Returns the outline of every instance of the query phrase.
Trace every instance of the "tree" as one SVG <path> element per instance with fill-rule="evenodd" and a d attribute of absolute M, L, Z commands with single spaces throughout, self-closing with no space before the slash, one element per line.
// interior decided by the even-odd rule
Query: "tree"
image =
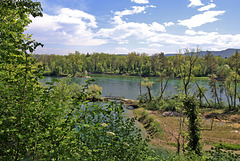
<path fill-rule="evenodd" d="M 141 83 L 142 86 L 146 86 L 146 87 L 148 91 L 149 99 L 149 103 L 152 99 L 151 91 L 152 85 L 154 82 L 148 80 L 148 78 L 144 78 L 144 82 L 143 80 Z"/>
<path fill-rule="evenodd" d="M 57 80 L 45 84 L 44 88 L 38 81 L 42 76 L 42 66 L 37 67 L 34 58 L 31 53 L 41 44 L 30 39 L 30 37 L 23 34 L 24 29 L 30 22 L 28 15 L 36 16 L 42 15 L 40 3 L 29 0 L 23 0 L 19 1 L 11 0 L 2 0 L 0 3 L 0 20 L 0 37 L 1 41 L 0 46 L 0 143 L 0 160 L 81 160 L 143 160 L 147 159 L 147 146 L 146 141 L 143 141 L 140 134 L 135 127 L 134 119 L 127 119 L 123 118 L 123 106 L 113 102 L 107 103 L 103 106 L 99 104 L 90 103 L 83 98 L 92 94 L 88 91 L 90 80 L 84 85 L 80 87 L 75 84 L 68 85 L 68 81 L 63 80 L 61 83 Z M 56 81 L 58 82 L 56 87 Z"/>
<path fill-rule="evenodd" d="M 41 70 L 34 65 L 34 61 L 30 54 L 35 50 L 38 45 L 43 45 L 32 40 L 29 35 L 23 35 L 26 26 L 32 21 L 27 16 L 32 15 L 33 17 L 42 16 L 40 3 L 27 0 L 16 1 L 12 0 L 2 0 L 0 3 L 0 42 L 0 96 L 1 96 L 0 103 L 0 144 L 2 145 L 0 148 L 0 156 L 4 156 L 1 159 L 20 160 L 24 155 L 28 154 L 28 150 L 34 149 L 34 141 L 31 139 L 36 136 L 32 128 L 37 126 L 37 122 L 31 122 L 31 118 L 36 120 L 37 116 L 34 116 L 36 110 L 37 112 L 39 105 L 32 109 L 32 106 L 36 105 L 37 100 L 34 100 L 34 96 L 39 93 L 37 89 L 39 85 L 37 80 L 40 75 L 39 70 Z M 32 150 L 32 151 L 34 155 L 34 150 Z"/>
<path fill-rule="evenodd" d="M 237 86 L 239 79 L 239 69 L 240 65 L 239 61 L 240 59 L 240 55 L 236 49 L 236 53 L 232 55 L 229 59 L 231 60 L 230 63 L 230 67 L 231 65 L 233 72 L 234 70 L 234 109 L 236 109 L 236 105 L 237 93 Z"/>
<path fill-rule="evenodd" d="M 69 54 L 67 58 L 67 62 L 70 73 L 68 74 L 72 74 L 74 76 L 77 74 L 75 73 L 82 71 L 82 62 L 80 53 L 76 51 L 75 54 Z"/>
<path fill-rule="evenodd" d="M 167 86 L 169 80 L 172 75 L 172 70 L 171 65 L 168 60 L 164 55 L 164 53 L 160 53 L 162 54 L 159 54 L 159 71 L 160 79 L 158 80 L 160 83 L 160 95 L 159 99 L 160 101 L 163 97 L 164 92 Z M 166 80 L 165 85 L 164 82 L 165 78 Z"/>
<path fill-rule="evenodd" d="M 200 129 L 200 123 L 198 113 L 198 107 L 196 103 L 196 101 L 194 97 L 186 97 L 183 102 L 184 104 L 184 109 L 186 110 L 186 114 L 188 118 L 189 122 L 188 129 L 189 137 L 189 141 L 188 146 L 190 151 L 194 151 L 197 155 L 202 155 L 202 147 L 200 143 L 201 136 Z"/>
<path fill-rule="evenodd" d="M 220 104 L 220 102 L 217 91 L 217 77 L 215 73 L 216 73 L 216 71 L 218 64 L 217 58 L 213 56 L 213 54 L 209 51 L 207 51 L 207 53 L 204 57 L 204 58 L 207 63 L 207 67 L 208 67 L 207 71 L 210 73 L 209 76 L 210 78 L 209 85 L 211 89 L 211 91 L 213 94 L 212 98 L 213 96 L 215 103 L 216 106 L 216 103 Z"/>
<path fill-rule="evenodd" d="M 189 85 L 194 75 L 194 68 L 196 64 L 196 62 L 199 56 L 200 52 L 200 51 L 198 48 L 196 51 L 192 49 L 190 52 L 189 49 L 185 49 L 185 52 L 186 56 L 184 56 L 181 54 L 176 55 L 176 67 L 178 71 L 179 75 L 182 80 L 183 83 L 185 96 L 187 97 L 189 93 L 188 92 Z"/>

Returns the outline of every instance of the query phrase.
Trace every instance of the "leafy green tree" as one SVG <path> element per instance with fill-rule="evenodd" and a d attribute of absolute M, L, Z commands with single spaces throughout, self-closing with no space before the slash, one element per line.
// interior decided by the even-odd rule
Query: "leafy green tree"
<path fill-rule="evenodd" d="M 75 76 L 77 72 L 82 72 L 82 62 L 81 58 L 80 53 L 76 51 L 75 54 L 69 54 L 67 58 L 67 62 L 68 68 L 70 73 L 68 74 L 73 74 L 71 75 Z"/>
<path fill-rule="evenodd" d="M 229 59 L 230 59 L 230 66 L 234 72 L 234 108 L 236 111 L 236 101 L 238 93 L 237 90 L 237 85 L 239 81 L 239 69 L 240 65 L 239 61 L 240 59 L 240 55 L 237 50 L 236 53 L 232 55 Z"/>
<path fill-rule="evenodd" d="M 135 127 L 135 123 L 134 119 L 124 119 L 122 114 L 123 106 L 112 102 L 103 105 L 90 103 L 83 98 L 92 94 L 88 92 L 90 81 L 85 85 L 80 88 L 76 84 L 68 85 L 68 80 L 53 82 L 49 82 L 43 87 L 38 81 L 42 74 L 42 68 L 36 66 L 34 58 L 31 54 L 37 46 L 41 45 L 23 34 L 26 26 L 31 22 L 28 16 L 32 15 L 33 17 L 42 15 L 40 3 L 29 0 L 23 0 L 19 1 L 11 0 L 2 0 L 0 3 L 0 18 L 4 21 L 0 21 L 0 37 L 1 41 L 0 48 L 0 129 L 0 160 L 102 160 L 146 160 L 148 150 L 146 141 L 143 141 L 139 132 Z M 48 57 L 48 59 L 56 59 L 53 55 Z"/>
<path fill-rule="evenodd" d="M 32 120 L 37 119 L 36 111 L 38 111 L 37 100 L 33 98 L 40 93 L 38 91 L 39 85 L 37 80 L 40 75 L 39 69 L 34 65 L 34 61 L 29 53 L 33 52 L 36 46 L 43 45 L 32 40 L 29 35 L 23 35 L 26 26 L 32 21 L 27 16 L 32 15 L 33 17 L 42 16 L 40 2 L 33 2 L 29 0 L 16 1 L 10 0 L 2 0 L 0 3 L 0 42 L 0 97 L 0 139 L 0 152 L 1 160 L 20 160 L 25 155 L 30 155 L 29 150 L 34 156 L 35 143 L 33 138 L 36 137 L 36 131 L 37 122 Z"/>
<path fill-rule="evenodd" d="M 198 111 L 198 107 L 196 101 L 197 100 L 193 97 L 186 97 L 183 102 L 184 106 L 185 111 L 186 109 L 186 114 L 188 118 L 189 123 L 188 127 L 189 139 L 188 147 L 190 151 L 194 151 L 197 155 L 202 155 L 202 147 L 200 143 L 201 135 L 200 123 Z"/>
<path fill-rule="evenodd" d="M 177 72 L 179 73 L 179 77 L 181 78 L 183 83 L 184 91 L 186 98 L 189 94 L 189 91 L 188 93 L 190 83 L 192 80 L 194 76 L 194 73 L 196 62 L 199 56 L 200 52 L 200 51 L 198 48 L 196 51 L 192 49 L 191 51 L 188 49 L 186 49 L 185 52 L 186 56 L 184 56 L 181 54 L 176 55 L 176 62 Z"/>
<path fill-rule="evenodd" d="M 141 85 L 146 87 L 148 91 L 149 99 L 149 103 L 152 99 L 151 89 L 154 82 L 153 81 L 149 81 L 149 79 L 148 78 L 144 78 L 144 81 L 141 82 Z"/>
<path fill-rule="evenodd" d="M 173 73 L 172 67 L 170 62 L 168 60 L 164 55 L 164 53 L 160 53 L 162 54 L 159 54 L 159 68 L 158 73 L 160 77 L 160 79 L 158 80 L 160 83 L 160 95 L 159 100 L 161 100 L 163 98 L 164 92 L 167 86 L 169 80 Z M 166 80 L 165 84 L 164 81 L 164 80 Z"/>

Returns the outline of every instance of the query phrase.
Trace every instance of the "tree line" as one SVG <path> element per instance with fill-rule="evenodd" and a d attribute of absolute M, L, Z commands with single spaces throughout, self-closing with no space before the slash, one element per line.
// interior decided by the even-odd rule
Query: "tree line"
<path fill-rule="evenodd" d="M 43 45 L 31 39 L 31 36 L 23 33 L 30 22 L 29 15 L 34 17 L 38 16 L 42 16 L 42 10 L 40 2 L 34 2 L 30 0 L 1 0 L 0 3 L 0 93 L 0 161 L 13 160 L 17 161 L 24 160 L 32 160 L 36 161 L 47 160 L 140 160 L 146 160 L 148 156 L 148 148 L 146 140 L 143 140 L 140 133 L 135 127 L 134 119 L 126 119 L 122 117 L 123 105 L 112 102 L 107 102 L 103 105 L 96 103 L 89 103 L 88 97 L 95 97 L 99 92 L 90 86 L 93 80 L 88 80 L 85 85 L 81 86 L 74 84 L 69 85 L 69 79 L 60 80 L 53 80 L 44 86 L 39 81 L 42 77 L 43 67 L 37 63 L 32 54 L 37 47 Z M 79 69 L 74 67 L 72 69 L 78 71 Z"/>
<path fill-rule="evenodd" d="M 92 73 L 118 74 L 135 75 L 139 75 L 147 77 L 152 76 L 160 76 L 164 73 L 173 77 L 177 77 L 181 74 L 177 67 L 180 63 L 184 63 L 186 61 L 188 53 L 192 53 L 197 54 L 197 51 L 190 51 L 187 49 L 174 56 L 167 56 L 162 53 L 157 53 L 151 56 L 149 56 L 145 53 L 140 54 L 135 52 L 132 52 L 126 55 L 120 55 L 101 53 L 84 54 L 77 51 L 75 53 L 71 53 L 67 55 L 53 55 L 55 54 L 47 55 L 35 55 L 38 63 L 44 66 L 44 75 L 58 76 L 66 74 L 70 74 L 76 76 L 79 74 L 83 74 L 87 72 Z M 234 66 L 232 60 L 235 59 L 234 56 L 227 58 L 223 58 L 219 56 L 213 56 L 212 52 L 207 52 L 207 54 L 197 59 L 194 67 L 193 72 L 194 76 L 199 77 L 206 77 L 214 73 L 218 78 L 224 78 L 228 73 L 229 75 L 229 70 L 233 70 Z M 178 58 L 181 57 L 181 60 Z"/>
<path fill-rule="evenodd" d="M 95 72 L 100 69 L 104 69 L 102 62 L 98 60 L 100 54 L 96 54 L 96 57 L 77 53 L 66 56 L 40 56 L 38 63 L 32 54 L 37 47 L 44 45 L 31 39 L 31 35 L 24 35 L 25 28 L 31 23 L 29 16 L 37 17 L 42 15 L 41 3 L 29 0 L 1 0 L 0 3 L 0 72 L 0 160 L 109 160 L 188 160 L 195 156 L 199 160 L 209 160 L 214 159 L 216 152 L 203 157 L 192 154 L 184 157 L 171 155 L 167 156 L 159 155 L 150 150 L 147 144 L 147 140 L 143 140 L 140 133 L 135 127 L 135 118 L 127 119 L 123 117 L 123 106 L 114 102 L 106 102 L 106 104 L 91 103 L 86 99 L 89 97 L 96 97 L 97 91 L 94 91 L 89 87 L 93 80 L 88 80 L 85 85 L 69 84 L 69 79 L 60 80 L 53 80 L 44 86 L 38 80 L 43 78 L 42 74 L 46 72 L 62 74 L 64 73 L 74 75 L 85 70 L 89 72 Z M 143 65 L 136 66 L 131 63 L 127 64 L 138 74 L 138 69 L 141 74 L 150 70 L 150 64 L 142 63 Z M 131 72 L 123 66 L 125 69 L 113 68 L 115 63 L 110 63 L 109 70 L 113 69 L 121 71 Z M 234 65 L 232 71 L 238 73 L 238 65 L 237 61 L 233 61 Z M 154 70 L 163 74 L 167 73 L 172 70 L 160 70 L 157 66 Z M 150 62 L 151 58 L 146 56 L 141 56 L 145 62 Z M 83 62 L 89 62 L 91 66 L 88 66 Z M 231 154 L 225 157 L 233 158 Z M 235 74 L 234 80 L 238 79 Z M 124 61 L 120 61 L 119 63 L 124 63 Z M 48 59 L 41 59 L 44 57 Z M 127 57 L 121 57 L 123 59 Z"/>
<path fill-rule="evenodd" d="M 164 81 L 167 81 L 171 78 L 181 78 L 182 80 L 185 95 L 187 95 L 188 89 L 190 85 L 194 80 L 195 77 L 209 77 L 209 86 L 211 90 L 213 99 L 215 103 L 215 106 L 223 106 L 221 95 L 225 93 L 227 100 L 227 105 L 231 111 L 233 106 L 235 110 L 237 106 L 237 101 L 240 101 L 240 95 L 238 91 L 239 76 L 240 72 L 239 70 L 240 66 L 239 60 L 240 56 L 237 50 L 230 58 L 224 58 L 219 56 L 215 56 L 209 51 L 204 55 L 200 57 L 201 51 L 198 49 L 185 49 L 185 50 L 174 56 L 167 56 L 163 53 L 159 53 L 149 56 L 145 53 L 139 54 L 135 52 L 130 53 L 127 55 L 119 55 L 102 53 L 82 54 L 79 52 L 71 53 L 67 55 L 35 55 L 38 64 L 43 66 L 44 70 L 44 75 L 55 76 L 69 75 L 76 76 L 80 76 L 87 75 L 87 73 L 112 74 L 119 74 L 140 76 L 147 77 L 152 76 L 159 77 L 161 86 L 161 91 L 162 97 L 167 84 L 164 85 Z M 199 87 L 200 94 L 198 94 L 202 103 L 204 99 L 204 93 L 206 90 Z"/>

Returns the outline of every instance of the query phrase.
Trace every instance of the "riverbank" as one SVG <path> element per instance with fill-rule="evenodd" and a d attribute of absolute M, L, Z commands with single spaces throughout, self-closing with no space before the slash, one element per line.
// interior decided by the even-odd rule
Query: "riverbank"
<path fill-rule="evenodd" d="M 240 125 L 239 123 L 240 115 L 235 113 L 233 114 L 226 114 L 220 110 L 208 111 L 206 110 L 201 113 L 202 122 L 201 120 L 202 130 L 202 140 L 201 140 L 203 147 L 203 151 L 210 150 L 214 146 L 221 147 L 226 150 L 234 150 L 234 152 L 240 154 Z M 164 116 L 158 111 L 146 110 L 142 108 L 138 108 L 133 111 L 133 113 L 142 124 L 145 128 L 148 134 L 151 138 L 150 144 L 155 147 L 164 147 L 172 151 L 176 151 L 177 142 L 177 138 L 179 134 L 179 116 Z M 157 135 L 152 134 L 152 128 L 153 122 L 157 122 L 160 124 L 160 128 L 161 132 Z M 184 131 L 187 131 L 187 121 L 184 127 Z M 181 137 L 180 142 L 183 143 L 183 139 Z M 211 115 L 216 117 L 209 118 Z M 186 146 L 186 141 L 185 144 Z"/>
<path fill-rule="evenodd" d="M 160 144 L 158 144 L 155 140 L 151 138 L 151 140 L 149 144 L 150 148 L 156 152 L 158 154 L 166 156 L 170 153 L 174 154 L 175 152 L 173 147 L 169 147 L 168 145 Z M 136 128 L 140 129 L 141 133 L 143 139 L 145 139 L 149 136 L 148 132 L 145 128 L 145 125 L 137 120 L 135 120 L 135 124 Z M 126 117 L 130 118 L 134 118 L 135 117 L 134 110 L 127 110 L 126 113 Z"/>
<path fill-rule="evenodd" d="M 86 75 L 78 76 L 72 76 L 75 78 L 91 78 L 93 76 L 100 75 L 117 76 L 132 77 L 140 77 L 140 75 L 136 74 L 127 74 L 111 73 L 88 73 L 88 75 L 84 76 Z M 57 75 L 53 75 L 43 74 L 43 76 L 58 77 L 66 77 L 70 75 L 67 74 Z M 209 80 L 209 77 L 205 76 L 207 77 L 196 77 L 193 79 L 198 80 Z M 142 75 L 141 77 L 157 78 L 161 77 L 157 75 L 147 76 Z M 181 79 L 178 77 L 171 77 L 171 79 Z"/>

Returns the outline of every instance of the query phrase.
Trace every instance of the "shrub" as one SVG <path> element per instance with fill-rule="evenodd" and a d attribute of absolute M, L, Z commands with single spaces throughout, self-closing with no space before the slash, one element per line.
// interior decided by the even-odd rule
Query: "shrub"
<path fill-rule="evenodd" d="M 223 143 L 221 142 L 217 144 L 214 144 L 215 147 L 220 149 L 233 150 L 240 150 L 240 144 L 227 143 Z"/>

